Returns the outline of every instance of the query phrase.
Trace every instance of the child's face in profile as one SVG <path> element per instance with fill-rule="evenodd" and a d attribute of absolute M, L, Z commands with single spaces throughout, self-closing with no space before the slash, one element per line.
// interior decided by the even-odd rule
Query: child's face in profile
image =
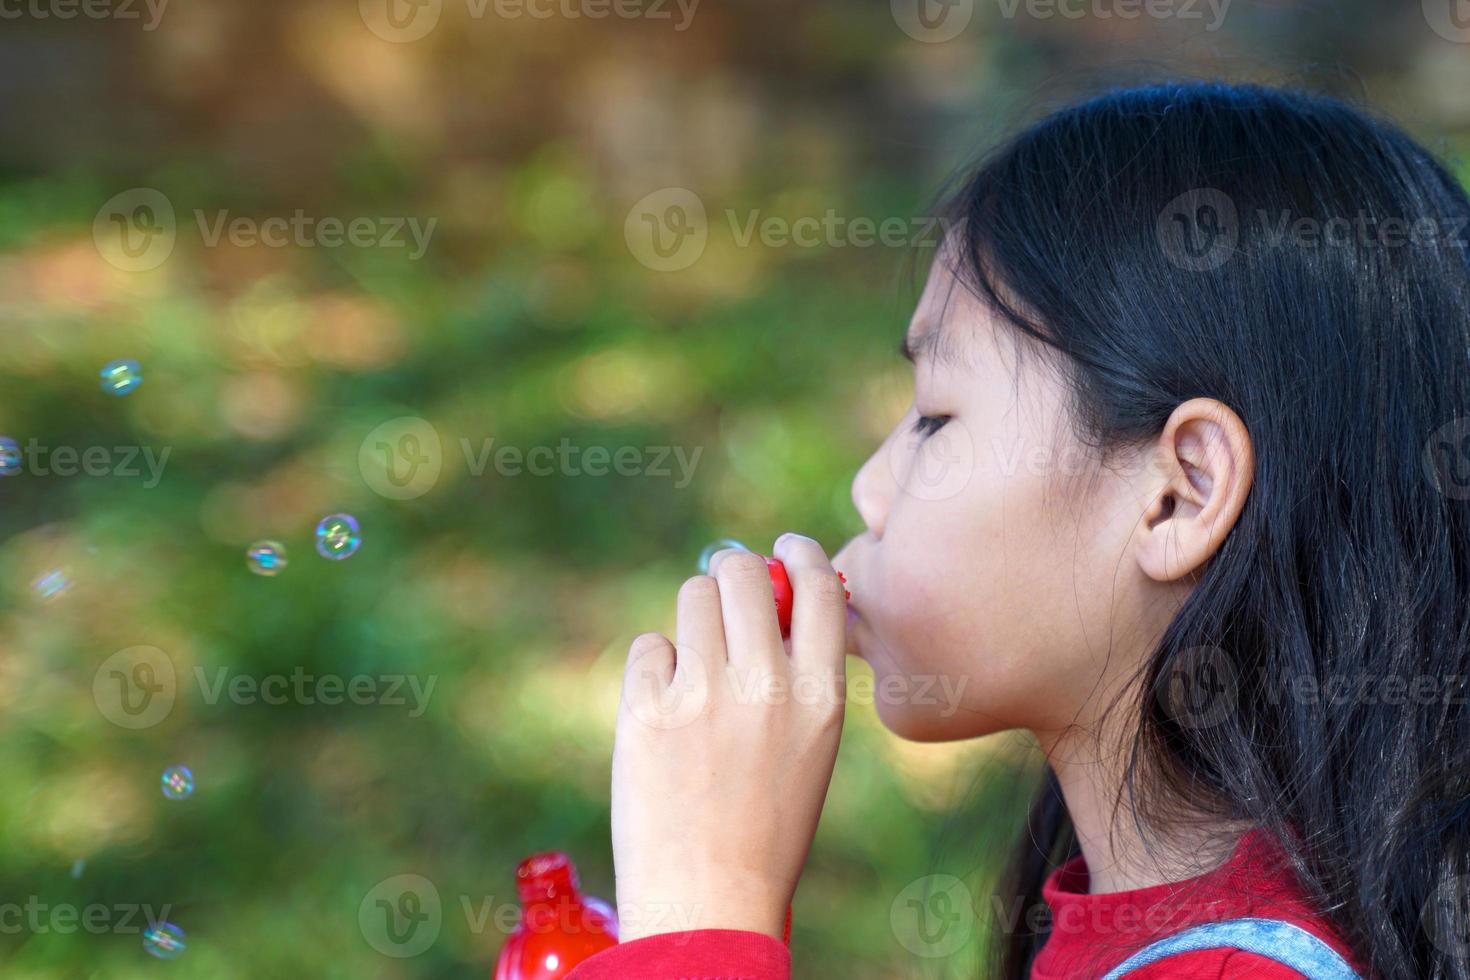
<path fill-rule="evenodd" d="M 1095 709 L 1136 665 L 1173 610 L 1130 557 L 1130 539 L 1147 506 L 1136 465 L 1100 469 L 1074 435 L 1068 418 L 1066 389 L 1050 358 L 1034 345 L 1020 352 L 1021 336 L 988 312 L 940 261 L 935 263 L 907 333 L 914 356 L 914 404 L 857 474 L 851 492 L 867 528 L 834 559 L 852 589 L 850 648 L 874 668 L 876 707 L 886 726 L 904 737 L 923 740 L 966 738 L 1012 728 L 1051 731 L 1090 720 Z"/>

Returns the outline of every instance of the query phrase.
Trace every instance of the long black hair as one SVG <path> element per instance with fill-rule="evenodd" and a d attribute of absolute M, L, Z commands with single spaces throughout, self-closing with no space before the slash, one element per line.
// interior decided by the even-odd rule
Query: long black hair
<path fill-rule="evenodd" d="M 1470 203 L 1449 170 L 1398 128 L 1338 99 L 1286 89 L 1191 82 L 1114 91 L 1050 115 L 983 160 L 943 202 L 965 282 L 1013 327 L 1058 354 L 1068 370 L 1075 430 L 1101 455 L 1156 438 L 1174 407 L 1195 396 L 1217 398 L 1239 414 L 1252 440 L 1256 472 L 1244 510 L 1143 667 L 1138 690 L 1158 692 L 1179 669 L 1196 670 L 1203 649 L 1212 678 L 1228 680 L 1228 707 L 1205 723 L 1184 723 L 1165 697 L 1143 696 L 1128 706 L 1139 715 L 1124 794 L 1135 818 L 1161 828 L 1175 803 L 1218 819 L 1260 826 L 1280 839 L 1309 895 L 1374 974 L 1384 978 L 1465 978 L 1470 831 L 1470 427 Z M 1030 906 L 1055 863 L 1078 852 L 1054 778 L 1043 785 L 1014 863 L 1013 896 Z M 1020 980 L 1046 937 L 1019 929 L 1004 944 L 998 974 Z"/>

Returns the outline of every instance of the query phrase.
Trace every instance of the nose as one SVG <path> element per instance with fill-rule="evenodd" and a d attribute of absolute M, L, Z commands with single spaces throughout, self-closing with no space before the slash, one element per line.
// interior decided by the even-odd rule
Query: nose
<path fill-rule="evenodd" d="M 888 440 L 884 441 L 859 470 L 852 483 L 851 493 L 854 504 L 870 533 L 877 539 L 882 538 L 896 488 L 896 481 L 887 457 Z"/>

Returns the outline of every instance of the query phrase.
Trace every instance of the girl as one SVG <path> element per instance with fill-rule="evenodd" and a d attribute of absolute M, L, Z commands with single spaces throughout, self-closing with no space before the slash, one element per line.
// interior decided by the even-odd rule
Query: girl
<path fill-rule="evenodd" d="M 1399 130 L 1329 98 L 1255 87 L 1189 83 L 1115 92 L 1048 117 L 992 156 L 946 199 L 947 234 L 903 343 L 915 371 L 914 406 L 854 479 L 853 498 L 867 529 L 830 561 L 815 541 L 788 533 L 774 544 L 796 590 L 790 641 L 779 635 L 766 568 L 758 556 L 725 551 L 679 591 L 676 638 L 640 635 L 630 650 L 613 760 L 612 821 L 623 944 L 583 964 L 573 978 L 789 977 L 782 925 L 818 820 L 839 740 L 845 652 L 871 663 L 883 723 L 906 739 L 964 739 L 1016 728 L 1033 733 L 1049 764 L 999 905 L 1023 913 L 983 927 L 1006 932 L 995 977 L 1467 977 L 1470 793 L 1465 685 L 1470 668 L 1470 202 L 1447 170 Z M 931 698 L 884 697 L 938 678 L 964 694 L 958 711 L 940 712 Z M 846 610 L 836 566 L 854 591 Z"/>

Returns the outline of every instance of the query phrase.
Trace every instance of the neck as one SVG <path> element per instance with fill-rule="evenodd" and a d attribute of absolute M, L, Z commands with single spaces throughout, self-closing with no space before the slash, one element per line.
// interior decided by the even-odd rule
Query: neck
<path fill-rule="evenodd" d="M 1042 749 L 1057 779 L 1089 873 L 1089 893 L 1095 894 L 1131 890 L 1187 879 L 1216 868 L 1228 857 L 1242 827 L 1196 818 L 1186 819 L 1166 832 L 1157 832 L 1134 818 L 1134 803 L 1123 783 L 1129 748 L 1123 740 L 1075 726 L 1060 732 L 1037 733 Z"/>

